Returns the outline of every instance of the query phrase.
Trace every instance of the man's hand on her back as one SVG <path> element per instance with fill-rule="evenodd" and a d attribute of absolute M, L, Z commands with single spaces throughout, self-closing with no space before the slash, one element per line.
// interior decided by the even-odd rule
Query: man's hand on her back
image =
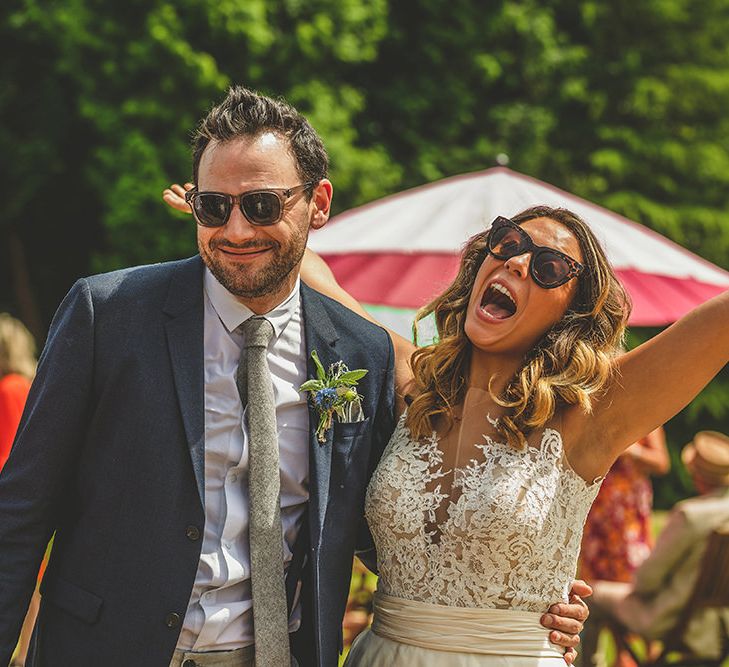
<path fill-rule="evenodd" d="M 548 613 L 542 616 L 541 621 L 542 625 L 551 630 L 549 637 L 551 642 L 567 649 L 564 656 L 565 661 L 569 666 L 573 663 L 577 655 L 575 648 L 580 642 L 579 634 L 582 630 L 589 613 L 587 606 L 581 598 L 592 595 L 592 589 L 587 583 L 581 580 L 575 580 L 571 588 L 568 603 L 561 603 L 553 605 L 549 608 Z"/>

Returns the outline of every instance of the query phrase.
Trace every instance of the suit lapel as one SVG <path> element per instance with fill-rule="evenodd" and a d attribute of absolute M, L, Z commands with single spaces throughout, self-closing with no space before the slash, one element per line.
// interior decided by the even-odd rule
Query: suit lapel
<path fill-rule="evenodd" d="M 200 500 L 204 504 L 204 360 L 203 350 L 204 328 L 203 287 L 203 263 L 199 256 L 184 262 L 172 278 L 164 311 L 170 318 L 166 323 L 167 340 L 176 390 Z"/>
<path fill-rule="evenodd" d="M 327 430 L 325 442 L 320 442 L 316 434 L 316 428 L 318 421 L 318 412 L 309 401 L 309 456 L 310 488 L 309 511 L 312 545 L 318 548 L 328 501 L 332 453 L 332 429 Z M 301 287 L 301 297 L 307 364 L 307 378 L 316 378 L 316 370 L 311 357 L 311 351 L 316 350 L 325 368 L 342 357 L 337 350 L 338 335 L 324 306 L 321 296 L 302 282 Z"/>

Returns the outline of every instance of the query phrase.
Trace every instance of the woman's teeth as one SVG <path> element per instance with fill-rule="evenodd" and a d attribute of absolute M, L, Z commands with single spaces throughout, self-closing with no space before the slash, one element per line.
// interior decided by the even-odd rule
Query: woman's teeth
<path fill-rule="evenodd" d="M 506 319 L 516 313 L 516 304 L 511 294 L 507 288 L 498 283 L 492 283 L 485 292 L 481 304 L 481 309 L 495 319 Z"/>

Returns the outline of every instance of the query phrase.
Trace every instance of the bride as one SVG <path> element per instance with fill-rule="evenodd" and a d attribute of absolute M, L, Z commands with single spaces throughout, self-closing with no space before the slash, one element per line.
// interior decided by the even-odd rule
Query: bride
<path fill-rule="evenodd" d="M 539 618 L 555 600 L 565 601 L 575 573 L 583 523 L 605 473 L 626 447 L 682 409 L 729 360 L 729 291 L 711 300 L 650 341 L 626 354 L 619 354 L 630 304 L 592 231 L 570 211 L 539 206 L 509 218 L 496 218 L 490 229 L 473 237 L 466 245 L 457 277 L 447 290 L 419 313 L 419 318 L 435 315 L 438 342 L 419 348 L 391 331 L 395 349 L 399 423 L 367 488 L 366 515 L 376 546 L 379 574 L 372 628 L 358 636 L 345 663 L 351 667 L 444 665 L 450 667 L 563 665 L 565 651 L 551 642 Z M 308 252 L 301 277 L 313 287 L 372 319 L 337 283 L 322 260 Z"/>
<path fill-rule="evenodd" d="M 602 479 L 616 458 L 633 442 L 673 416 L 689 402 L 729 359 L 729 291 L 711 300 L 650 341 L 626 354 L 619 353 L 630 304 L 592 231 L 570 211 L 539 206 L 509 218 L 497 218 L 490 229 L 467 242 L 456 280 L 418 316 L 435 315 L 439 341 L 418 349 L 395 334 L 401 414 L 399 424 L 369 484 L 365 514 L 375 541 L 380 573 L 372 628 L 357 638 L 347 659 L 350 667 L 442 665 L 468 667 L 487 665 L 561 665 L 563 650 L 552 644 L 538 619 L 553 600 L 566 597 L 575 572 L 583 523 Z M 310 257 L 301 276 L 313 286 L 352 307 L 352 299 L 341 290 L 326 267 Z"/>

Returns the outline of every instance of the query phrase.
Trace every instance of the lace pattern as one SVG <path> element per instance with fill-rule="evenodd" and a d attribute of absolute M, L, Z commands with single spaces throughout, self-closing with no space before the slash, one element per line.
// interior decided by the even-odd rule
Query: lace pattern
<path fill-rule="evenodd" d="M 476 445 L 484 459 L 472 458 L 465 466 L 452 470 L 452 496 L 441 484 L 450 471 L 443 469 L 443 457 L 435 434 L 423 442 L 413 441 L 402 417 L 369 484 L 366 502 L 366 516 L 377 547 L 380 591 L 391 596 L 450 606 L 513 609 L 542 612 L 551 604 L 567 598 L 568 590 L 575 573 L 584 521 L 600 485 L 587 483 L 566 464 L 560 432 L 546 428 L 539 447 L 531 446 L 520 452 L 485 435 L 483 443 Z"/>

